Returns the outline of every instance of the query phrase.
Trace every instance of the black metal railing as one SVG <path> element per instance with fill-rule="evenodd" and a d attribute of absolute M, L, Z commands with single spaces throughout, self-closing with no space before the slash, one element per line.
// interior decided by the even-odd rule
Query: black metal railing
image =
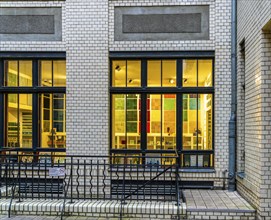
<path fill-rule="evenodd" d="M 11 198 L 10 207 L 13 200 L 16 199 L 21 201 L 25 199 L 63 199 L 62 215 L 65 213 L 65 204 L 68 202 L 73 202 L 77 200 L 115 200 L 121 202 L 122 206 L 132 200 L 155 201 L 174 201 L 179 207 L 182 200 L 182 194 L 180 188 L 179 163 L 177 155 L 167 156 L 131 156 L 127 155 L 103 156 L 65 155 L 46 155 L 37 152 L 33 153 L 9 152 L 1 155 L 0 176 L 1 189 L 5 189 L 5 193 L 0 192 L 0 197 Z"/>

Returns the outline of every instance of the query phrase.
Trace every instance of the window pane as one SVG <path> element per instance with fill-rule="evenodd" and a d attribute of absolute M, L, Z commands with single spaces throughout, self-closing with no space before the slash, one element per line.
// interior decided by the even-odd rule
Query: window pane
<path fill-rule="evenodd" d="M 197 136 L 195 132 L 196 132 L 197 128 L 197 94 L 183 94 L 182 107 L 183 105 L 183 146 L 182 146 L 184 150 L 197 150 L 197 145 L 196 141 Z"/>
<path fill-rule="evenodd" d="M 25 148 L 32 147 L 32 95 L 30 94 L 8 94 L 7 97 L 8 106 L 7 127 L 7 146 L 10 147 L 21 147 Z"/>
<path fill-rule="evenodd" d="M 161 138 L 162 132 L 162 127 L 161 129 L 162 122 L 161 95 L 159 94 L 154 94 L 152 95 L 148 95 L 147 98 L 147 107 L 148 105 L 147 114 L 147 122 L 148 120 L 147 127 L 147 149 L 154 150 L 158 149 L 162 149 L 162 136 Z"/>
<path fill-rule="evenodd" d="M 19 61 L 19 86 L 32 86 L 32 61 Z"/>
<path fill-rule="evenodd" d="M 163 80 L 162 85 L 164 87 L 176 87 L 176 61 L 174 60 L 163 60 L 162 63 L 162 76 Z"/>
<path fill-rule="evenodd" d="M 126 61 L 124 60 L 121 60 L 117 61 L 113 61 L 112 64 L 112 86 L 115 87 L 126 87 Z"/>
<path fill-rule="evenodd" d="M 150 87 L 160 87 L 161 85 L 161 62 L 160 60 L 154 61 L 148 61 L 147 64 L 147 75 L 148 81 L 147 85 Z"/>
<path fill-rule="evenodd" d="M 198 60 L 198 86 L 201 87 L 211 87 L 212 85 L 212 68 L 213 70 L 212 64 L 212 60 Z"/>
<path fill-rule="evenodd" d="M 136 94 L 132 94 L 128 95 L 124 94 L 114 95 L 112 97 L 112 148 L 119 149 L 140 149 L 140 128 L 141 124 L 140 117 L 140 95 Z"/>
<path fill-rule="evenodd" d="M 151 94 L 153 95 L 148 95 L 147 100 L 147 149 L 154 150 L 159 149 L 168 150 L 172 150 L 176 148 L 176 95 L 172 94 L 167 94 L 163 95 L 159 94 Z"/>
<path fill-rule="evenodd" d="M 5 85 L 8 86 L 32 86 L 32 61 L 25 61 L 19 60 L 21 61 L 6 61 L 5 64 Z"/>
<path fill-rule="evenodd" d="M 41 136 L 41 147 L 58 148 L 66 148 L 66 101 L 65 94 L 40 94 L 41 106 L 41 129 L 42 127 Z"/>
<path fill-rule="evenodd" d="M 19 127 L 19 123 L 18 104 L 18 94 L 8 94 L 7 96 L 8 106 L 7 125 L 7 146 L 13 148 L 20 147 L 19 142 L 19 133 L 20 135 Z"/>
<path fill-rule="evenodd" d="M 197 85 L 197 60 L 183 60 L 183 87 L 196 87 Z"/>
<path fill-rule="evenodd" d="M 162 127 L 163 133 L 162 143 L 163 145 L 163 149 L 167 150 L 171 150 L 176 149 L 176 95 L 172 94 L 167 94 L 163 95 L 163 113 L 162 111 L 163 119 L 163 125 L 162 123 L 163 129 Z"/>
<path fill-rule="evenodd" d="M 212 150 L 212 94 L 184 94 L 183 97 L 183 150 Z"/>
<path fill-rule="evenodd" d="M 41 61 L 40 64 L 40 76 L 41 80 L 40 85 L 43 86 L 52 86 L 52 67 L 53 69 L 52 64 L 53 66 L 52 61 Z"/>
<path fill-rule="evenodd" d="M 66 62 L 65 60 L 61 60 L 59 61 L 53 61 L 53 71 L 54 69 L 53 78 L 54 76 L 53 82 L 53 86 L 64 86 L 62 87 L 66 86 Z"/>
<path fill-rule="evenodd" d="M 213 154 L 182 154 L 181 156 L 182 166 L 185 167 L 203 168 L 213 167 Z"/>
<path fill-rule="evenodd" d="M 21 147 L 25 147 L 30 148 L 32 147 L 32 95 L 30 94 L 20 94 L 19 97 L 20 102 L 19 109 L 20 109 L 19 114 L 20 119 L 21 117 L 21 123 L 20 121 L 22 132 L 22 136 Z"/>
<path fill-rule="evenodd" d="M 137 87 L 141 86 L 141 61 L 137 61 L 138 60 L 134 61 L 127 61 L 127 86 L 130 87 Z"/>
<path fill-rule="evenodd" d="M 197 137 L 198 145 L 198 150 L 212 150 L 212 94 L 202 94 L 198 95 L 198 133 L 197 131 L 198 139 Z"/>
<path fill-rule="evenodd" d="M 18 86 L 18 61 L 6 61 L 5 64 L 5 85 L 8 86 Z"/>

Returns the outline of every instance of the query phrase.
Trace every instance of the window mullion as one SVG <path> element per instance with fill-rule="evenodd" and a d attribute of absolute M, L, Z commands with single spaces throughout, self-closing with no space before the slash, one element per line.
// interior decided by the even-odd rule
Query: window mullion
<path fill-rule="evenodd" d="M 141 142 L 141 149 L 143 153 L 146 151 L 147 147 L 147 95 L 145 94 L 141 94 Z"/>
<path fill-rule="evenodd" d="M 34 150 L 38 147 L 40 146 L 39 139 L 39 131 L 41 130 L 39 127 L 39 117 L 38 100 L 38 96 L 40 96 L 36 93 L 33 93 L 32 98 L 32 146 Z M 32 72 L 32 80 L 33 86 L 34 88 L 38 86 L 39 67 L 38 60 L 34 59 L 32 65 L 33 65 Z"/>

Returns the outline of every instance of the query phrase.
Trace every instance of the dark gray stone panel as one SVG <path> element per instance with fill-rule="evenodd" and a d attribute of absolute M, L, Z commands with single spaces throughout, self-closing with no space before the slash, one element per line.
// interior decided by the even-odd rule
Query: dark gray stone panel
<path fill-rule="evenodd" d="M 187 14 L 159 14 L 137 15 L 123 15 L 123 33 L 201 33 L 201 13 L 189 13 Z"/>
<path fill-rule="evenodd" d="M 2 7 L 0 10 L 0 40 L 3 41 L 62 41 L 62 7 L 35 8 L 7 7 Z"/>
<path fill-rule="evenodd" d="M 54 16 L 52 15 L 1 15 L 0 18 L 0 33 L 3 34 L 54 34 Z"/>
<path fill-rule="evenodd" d="M 161 40 L 165 41 L 178 40 L 209 40 L 209 5 L 194 5 L 192 6 L 167 6 L 133 7 L 115 7 L 114 12 L 114 41 L 156 41 Z"/>

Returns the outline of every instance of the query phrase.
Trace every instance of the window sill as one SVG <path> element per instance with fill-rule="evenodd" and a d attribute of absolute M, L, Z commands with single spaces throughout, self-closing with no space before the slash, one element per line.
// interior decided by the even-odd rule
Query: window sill
<path fill-rule="evenodd" d="M 187 173 L 214 173 L 216 172 L 215 169 L 211 168 L 209 168 L 195 169 L 191 168 L 183 169 L 184 168 L 180 169 L 180 172 Z"/>

